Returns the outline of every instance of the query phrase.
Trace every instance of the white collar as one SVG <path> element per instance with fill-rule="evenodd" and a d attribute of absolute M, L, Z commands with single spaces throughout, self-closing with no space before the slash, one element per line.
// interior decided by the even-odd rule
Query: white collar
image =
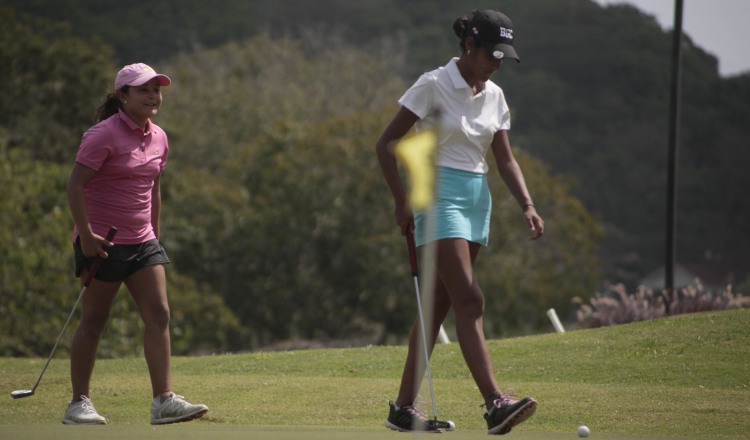
<path fill-rule="evenodd" d="M 471 88 L 461 74 L 457 66 L 458 58 L 454 57 L 446 66 L 447 72 L 449 77 L 455 89 L 467 88 Z"/>

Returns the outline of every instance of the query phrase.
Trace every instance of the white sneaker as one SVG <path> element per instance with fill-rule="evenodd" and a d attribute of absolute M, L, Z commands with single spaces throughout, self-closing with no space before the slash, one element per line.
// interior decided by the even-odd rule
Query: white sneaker
<path fill-rule="evenodd" d="M 91 399 L 82 395 L 82 400 L 78 402 L 70 402 L 68 407 L 65 412 L 64 418 L 62 421 L 63 424 L 74 425 L 102 425 L 107 423 L 105 417 L 98 414 Z"/>
<path fill-rule="evenodd" d="M 151 406 L 151 424 L 165 424 L 181 422 L 193 420 L 201 417 L 208 412 L 209 408 L 205 405 L 201 404 L 192 404 L 186 401 L 183 396 L 172 393 L 164 402 L 160 402 L 160 395 L 153 399 Z"/>

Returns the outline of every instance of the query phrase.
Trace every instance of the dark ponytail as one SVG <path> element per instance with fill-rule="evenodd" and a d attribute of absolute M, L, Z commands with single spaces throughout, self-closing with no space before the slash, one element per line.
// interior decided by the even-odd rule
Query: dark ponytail
<path fill-rule="evenodd" d="M 116 91 L 108 94 L 104 102 L 97 110 L 94 118 L 96 123 L 98 123 L 108 118 L 117 113 L 122 108 L 122 104 Z M 126 94 L 128 93 L 129 86 L 123 86 L 119 91 Z"/>

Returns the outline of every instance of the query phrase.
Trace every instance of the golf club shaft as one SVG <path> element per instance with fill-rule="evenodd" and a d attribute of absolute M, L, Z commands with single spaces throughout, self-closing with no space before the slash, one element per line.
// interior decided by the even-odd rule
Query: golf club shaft
<path fill-rule="evenodd" d="M 32 389 L 33 394 L 41 381 L 44 374 L 66 330 L 69 323 L 77 308 L 84 293 L 102 262 L 102 258 L 97 256 L 91 266 L 83 282 L 83 286 L 72 310 L 67 319 L 59 336 L 56 341 L 36 383 Z M 105 239 L 110 242 L 113 240 L 118 229 L 112 226 L 109 231 Z"/>
<path fill-rule="evenodd" d="M 431 398 L 434 421 L 438 419 L 435 395 L 432 380 L 428 347 L 421 301 L 418 276 L 418 269 L 416 252 L 416 248 L 412 231 L 407 230 L 406 235 L 407 245 L 409 254 L 412 273 L 414 281 L 418 310 L 418 317 L 420 325 L 421 340 L 423 348 L 429 387 Z"/>

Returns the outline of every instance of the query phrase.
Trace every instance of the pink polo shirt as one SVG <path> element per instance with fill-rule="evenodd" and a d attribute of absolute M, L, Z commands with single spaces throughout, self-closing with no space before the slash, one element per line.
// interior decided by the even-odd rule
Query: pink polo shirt
<path fill-rule="evenodd" d="M 139 244 L 155 238 L 151 220 L 152 192 L 155 179 L 163 170 L 167 161 L 168 151 L 168 142 L 166 134 L 161 128 L 149 121 L 145 132 L 121 110 L 118 113 L 90 128 L 83 136 L 77 156 L 75 161 L 97 172 L 85 187 L 89 217 L 93 232 L 105 237 L 111 225 L 117 227 L 118 232 L 114 240 L 115 244 Z M 73 240 L 79 235 L 76 227 L 73 232 Z"/>

